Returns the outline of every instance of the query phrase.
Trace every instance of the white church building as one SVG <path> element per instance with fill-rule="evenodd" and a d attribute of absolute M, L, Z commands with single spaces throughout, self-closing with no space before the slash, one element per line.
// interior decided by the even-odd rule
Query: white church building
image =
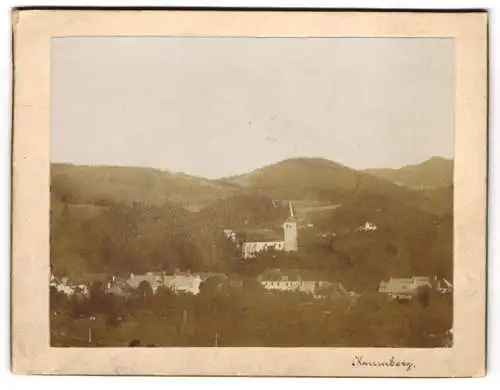
<path fill-rule="evenodd" d="M 296 252 L 298 249 L 298 233 L 297 222 L 293 208 L 292 203 L 289 201 L 289 209 L 290 215 L 283 224 L 284 236 L 283 241 L 248 242 L 243 243 L 242 248 L 242 252 L 243 258 L 247 259 L 256 257 L 257 253 L 270 250 L 290 252 Z"/>

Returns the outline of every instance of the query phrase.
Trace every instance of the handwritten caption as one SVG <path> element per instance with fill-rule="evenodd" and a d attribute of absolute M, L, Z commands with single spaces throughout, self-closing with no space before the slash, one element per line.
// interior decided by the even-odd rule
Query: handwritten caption
<path fill-rule="evenodd" d="M 390 368 L 388 367 L 402 368 L 407 370 L 405 371 L 410 371 L 416 367 L 415 363 L 408 361 L 402 360 L 398 360 L 393 357 L 389 359 L 385 360 L 367 360 L 361 356 L 355 356 L 352 362 L 352 367 L 383 367 Z"/>

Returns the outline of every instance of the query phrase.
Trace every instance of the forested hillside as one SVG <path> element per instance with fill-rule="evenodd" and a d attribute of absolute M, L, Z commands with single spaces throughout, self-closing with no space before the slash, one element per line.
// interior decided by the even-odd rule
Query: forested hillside
<path fill-rule="evenodd" d="M 279 266 L 298 266 L 323 272 L 333 279 L 342 279 L 353 289 L 374 290 L 382 278 L 393 276 L 426 275 L 441 275 L 452 279 L 453 245 L 453 186 L 432 189 L 414 190 L 364 172 L 359 172 L 326 159 L 291 159 L 238 177 L 211 180 L 145 168 L 71 166 L 54 164 L 52 168 L 51 203 L 51 263 L 55 274 L 64 275 L 101 272 L 117 273 L 165 270 L 244 272 L 254 273 L 262 267 Z M 281 224 L 288 214 L 288 200 L 297 201 L 300 220 L 305 222 L 299 226 L 299 253 L 285 258 L 267 255 L 265 262 L 257 260 L 251 265 L 243 264 L 235 246 L 224 237 L 223 229 L 236 229 L 244 238 L 245 234 L 277 239 L 281 237 Z M 375 224 L 378 230 L 371 232 L 359 232 L 358 227 L 367 222 Z"/>
<path fill-rule="evenodd" d="M 434 157 L 419 164 L 410 165 L 397 169 L 369 169 L 364 172 L 410 188 L 426 188 L 447 187 L 453 185 L 453 178 L 454 164 L 453 160 L 446 159 L 439 157 Z"/>

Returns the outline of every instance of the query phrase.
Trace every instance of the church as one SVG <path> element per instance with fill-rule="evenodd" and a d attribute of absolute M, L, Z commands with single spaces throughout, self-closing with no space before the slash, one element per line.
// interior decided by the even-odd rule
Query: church
<path fill-rule="evenodd" d="M 245 242 L 242 246 L 242 252 L 243 258 L 247 259 L 256 257 L 257 253 L 269 250 L 292 252 L 296 252 L 298 249 L 298 234 L 297 221 L 293 207 L 291 202 L 289 202 L 289 216 L 285 221 L 283 225 L 284 235 L 283 241 L 248 242 Z"/>

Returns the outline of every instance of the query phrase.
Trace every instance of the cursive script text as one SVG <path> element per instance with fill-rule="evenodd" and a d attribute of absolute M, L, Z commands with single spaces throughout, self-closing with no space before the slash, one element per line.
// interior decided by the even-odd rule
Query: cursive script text
<path fill-rule="evenodd" d="M 363 358 L 365 357 L 359 356 L 355 356 L 352 362 L 352 367 L 400 367 L 406 369 L 407 372 L 415 368 L 415 364 L 410 361 L 398 360 L 393 357 L 389 359 L 385 360 L 367 360 Z"/>

